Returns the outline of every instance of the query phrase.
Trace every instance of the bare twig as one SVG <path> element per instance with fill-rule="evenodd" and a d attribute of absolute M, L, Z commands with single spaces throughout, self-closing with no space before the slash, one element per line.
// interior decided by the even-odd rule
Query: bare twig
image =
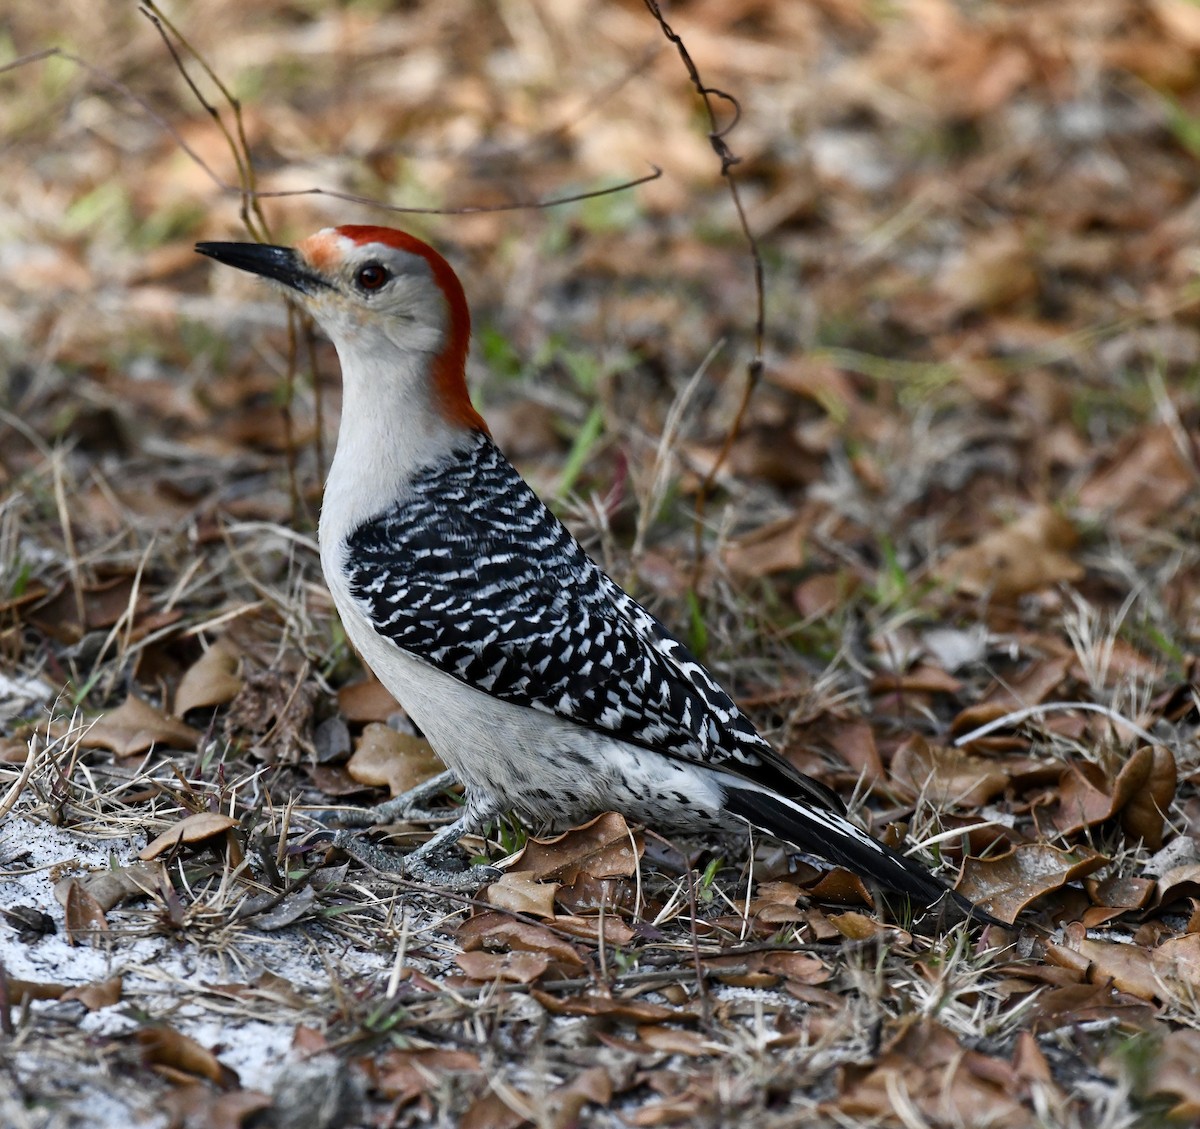
<path fill-rule="evenodd" d="M 745 385 L 740 403 L 717 456 L 698 492 L 695 511 L 695 562 L 693 586 L 697 585 L 706 558 L 702 552 L 702 540 L 704 511 L 719 472 L 740 432 L 751 398 L 760 381 L 764 366 L 764 346 L 766 320 L 764 268 L 758 242 L 750 228 L 733 169 L 741 160 L 730 148 L 726 139 L 740 121 L 741 107 L 737 99 L 726 91 L 706 84 L 682 39 L 665 18 L 657 0 L 643 0 L 646 6 L 667 39 L 676 47 L 691 82 L 704 105 L 709 121 L 709 141 L 720 162 L 720 174 L 726 181 L 752 259 L 756 298 L 754 330 L 754 352 L 747 364 Z M 721 126 L 716 103 L 725 102 L 732 111 L 732 118 Z"/>

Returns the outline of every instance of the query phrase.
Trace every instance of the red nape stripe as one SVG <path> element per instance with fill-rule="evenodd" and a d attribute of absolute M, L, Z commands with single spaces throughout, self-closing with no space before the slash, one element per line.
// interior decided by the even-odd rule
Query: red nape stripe
<path fill-rule="evenodd" d="M 446 417 L 456 425 L 490 434 L 486 423 L 471 403 L 465 379 L 465 368 L 470 336 L 470 312 L 462 285 L 452 267 L 435 249 L 409 233 L 389 227 L 369 225 L 344 225 L 336 228 L 337 234 L 350 239 L 359 245 L 378 243 L 424 258 L 429 265 L 435 281 L 442 292 L 449 310 L 449 329 L 446 346 L 434 361 L 433 380 L 437 396 Z"/>

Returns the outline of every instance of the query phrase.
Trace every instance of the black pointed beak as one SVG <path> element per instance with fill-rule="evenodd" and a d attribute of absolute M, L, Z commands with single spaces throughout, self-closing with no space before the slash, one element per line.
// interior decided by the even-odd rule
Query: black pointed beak
<path fill-rule="evenodd" d="M 195 251 L 219 262 L 284 284 L 305 294 L 310 294 L 329 285 L 308 267 L 294 249 L 288 247 L 236 242 L 203 242 L 195 245 Z"/>

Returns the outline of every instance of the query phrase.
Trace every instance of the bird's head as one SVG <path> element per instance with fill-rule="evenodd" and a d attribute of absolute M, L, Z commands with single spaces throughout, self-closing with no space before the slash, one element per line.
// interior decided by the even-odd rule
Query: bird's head
<path fill-rule="evenodd" d="M 198 253 L 281 284 L 299 306 L 311 314 L 335 343 L 345 372 L 373 361 L 381 368 L 417 356 L 430 378 L 444 414 L 466 427 L 487 430 L 471 404 L 465 385 L 465 366 L 470 334 L 470 316 L 463 289 L 452 268 L 437 251 L 408 233 L 380 226 L 348 225 L 320 230 L 292 247 L 247 243 L 206 242 L 195 245 Z"/>

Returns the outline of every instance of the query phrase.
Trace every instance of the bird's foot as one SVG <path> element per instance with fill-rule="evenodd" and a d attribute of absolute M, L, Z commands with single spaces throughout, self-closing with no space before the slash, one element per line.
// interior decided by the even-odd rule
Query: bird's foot
<path fill-rule="evenodd" d="M 406 853 L 379 846 L 350 830 L 337 830 L 332 837 L 332 844 L 377 872 L 400 876 L 450 891 L 474 893 L 482 886 L 499 878 L 503 872 L 496 867 L 470 864 L 452 852 L 454 844 L 468 831 L 467 818 L 463 817 L 444 828 L 416 850 Z"/>
<path fill-rule="evenodd" d="M 325 826 L 362 828 L 397 822 L 437 822 L 446 818 L 446 811 L 434 809 L 428 806 L 430 801 L 454 785 L 455 777 L 451 772 L 446 771 L 375 807 L 367 809 L 349 808 L 320 813 L 315 817 Z"/>

